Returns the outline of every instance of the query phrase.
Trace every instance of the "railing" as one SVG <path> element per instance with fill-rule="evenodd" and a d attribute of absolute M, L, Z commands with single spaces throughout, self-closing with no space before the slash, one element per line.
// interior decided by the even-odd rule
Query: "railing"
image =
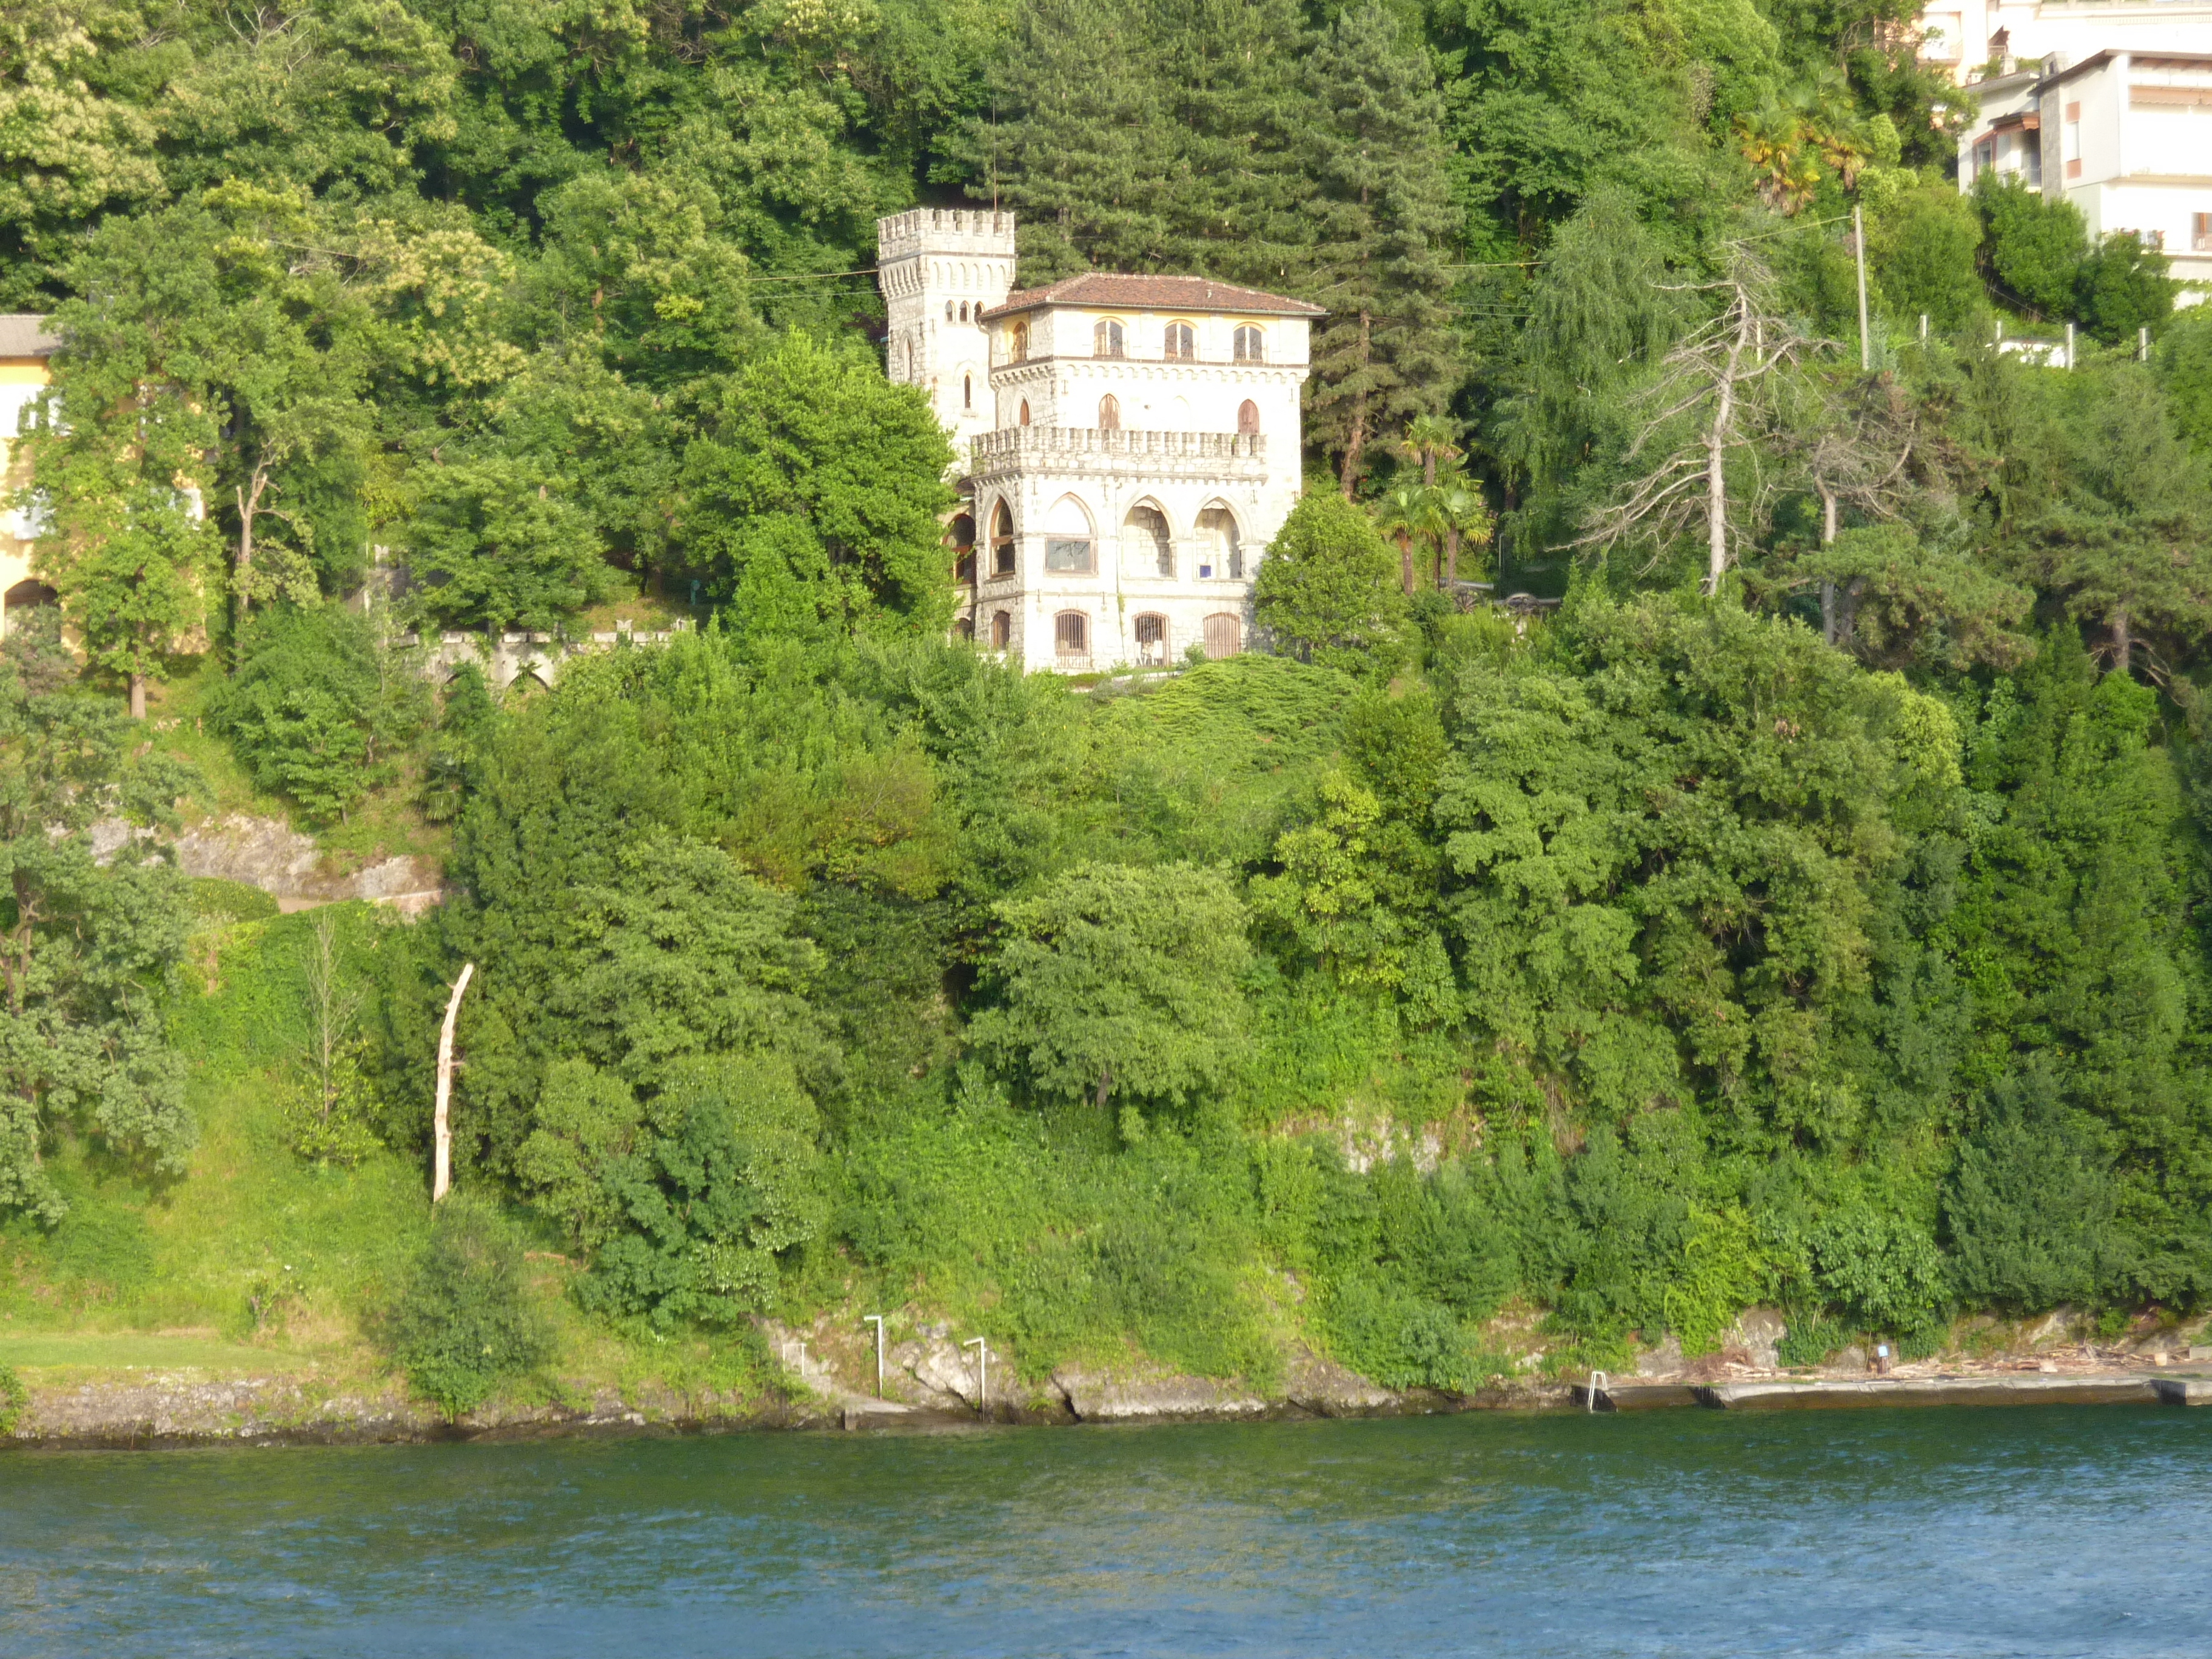
<path fill-rule="evenodd" d="M 1255 434 L 1129 430 L 1031 426 L 1001 428 L 976 434 L 971 444 L 971 463 L 978 466 L 991 462 L 1091 455 L 1189 460 L 1265 460 L 1265 435 Z"/>

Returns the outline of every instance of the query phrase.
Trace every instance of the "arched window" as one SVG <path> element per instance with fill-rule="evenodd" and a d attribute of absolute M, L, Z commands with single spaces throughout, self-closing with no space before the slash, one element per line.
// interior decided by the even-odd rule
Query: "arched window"
<path fill-rule="evenodd" d="M 1257 435 L 1260 430 L 1260 417 L 1257 405 L 1253 400 L 1246 399 L 1240 404 L 1237 418 L 1237 433 L 1245 435 Z"/>
<path fill-rule="evenodd" d="M 1195 331 L 1188 322 L 1176 321 L 1168 324 L 1164 331 L 1164 358 L 1173 361 L 1194 361 L 1196 356 L 1195 347 Z"/>
<path fill-rule="evenodd" d="M 1216 506 L 1206 508 L 1199 514 L 1197 526 L 1200 548 L 1198 575 L 1202 579 L 1243 580 L 1243 564 L 1239 534 L 1234 516 L 1225 507 Z"/>
<path fill-rule="evenodd" d="M 1123 325 L 1116 319 L 1100 319 L 1094 327 L 1094 356 L 1099 357 L 1120 358 L 1125 356 Z"/>
<path fill-rule="evenodd" d="M 1015 569 L 1015 547 L 1011 514 L 1006 503 L 1001 500 L 995 507 L 991 518 L 990 547 L 991 550 L 991 573 L 994 577 L 1012 574 Z"/>
<path fill-rule="evenodd" d="M 968 302 L 963 301 L 958 307 L 958 319 L 961 322 L 964 323 L 969 320 Z"/>
<path fill-rule="evenodd" d="M 963 410 L 973 410 L 972 392 L 972 375 L 963 375 Z"/>
<path fill-rule="evenodd" d="M 1219 659 L 1235 656 L 1241 653 L 1242 639 L 1241 618 L 1234 613 L 1218 613 L 1206 617 L 1203 623 L 1203 636 L 1205 653 L 1208 659 Z"/>
<path fill-rule="evenodd" d="M 1165 664 L 1168 660 L 1168 629 L 1166 618 L 1161 615 L 1147 613 L 1134 617 L 1134 636 L 1139 662 L 1147 664 Z"/>
<path fill-rule="evenodd" d="M 1147 503 L 1133 507 L 1125 520 L 1122 533 L 1124 571 L 1130 575 L 1171 577 L 1175 574 L 1172 542 L 1167 521 L 1159 508 Z"/>
<path fill-rule="evenodd" d="M 1010 331 L 1010 357 L 1012 362 L 1024 362 L 1029 353 L 1030 332 L 1026 320 L 1014 322 Z"/>
<path fill-rule="evenodd" d="M 1008 648 L 1011 641 L 1011 619 L 1009 612 L 1002 610 L 994 615 L 991 624 L 991 641 L 994 647 L 1001 651 Z"/>
<path fill-rule="evenodd" d="M 1046 519 L 1045 568 L 1048 572 L 1060 574 L 1089 574 L 1094 570 L 1092 530 L 1090 517 L 1081 502 L 1070 495 L 1056 502 Z"/>
<path fill-rule="evenodd" d="M 954 320 L 954 302 L 949 300 L 945 303 L 945 320 L 950 321 Z"/>
<path fill-rule="evenodd" d="M 1030 405 L 1026 399 L 1022 399 L 1018 408 L 1018 424 L 1027 428 L 1031 422 Z"/>
<path fill-rule="evenodd" d="M 970 616 L 957 618 L 954 624 L 953 632 L 956 637 L 972 641 L 975 635 L 975 621 Z"/>
<path fill-rule="evenodd" d="M 1098 407 L 1097 422 L 1099 429 L 1106 431 L 1120 431 L 1120 414 L 1117 398 L 1112 393 L 1101 398 Z"/>
<path fill-rule="evenodd" d="M 1254 325 L 1239 325 L 1234 331 L 1232 342 L 1234 360 L 1238 362 L 1261 362 L 1265 361 L 1264 337 L 1261 329 Z"/>
<path fill-rule="evenodd" d="M 1054 637 L 1056 654 L 1062 657 L 1087 657 L 1087 618 L 1082 611 L 1059 612 L 1055 617 Z"/>

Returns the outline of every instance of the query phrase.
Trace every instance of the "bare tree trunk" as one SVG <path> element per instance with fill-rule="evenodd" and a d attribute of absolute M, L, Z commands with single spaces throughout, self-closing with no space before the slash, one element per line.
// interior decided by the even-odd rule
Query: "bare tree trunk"
<path fill-rule="evenodd" d="M 2127 610 L 2123 606 L 2114 611 L 2111 623 L 2111 635 L 2114 669 L 2124 674 L 2131 673 L 2132 647 L 2130 621 Z"/>
<path fill-rule="evenodd" d="M 1461 531 L 1455 526 L 1448 529 L 1446 544 L 1445 586 L 1449 589 L 1456 585 L 1456 569 L 1461 544 Z"/>
<path fill-rule="evenodd" d="M 1726 447 L 1732 435 L 1739 360 L 1743 348 L 1743 330 L 1740 328 L 1718 382 L 1714 418 L 1706 437 L 1707 520 L 1709 567 L 1704 591 L 1708 596 L 1717 595 L 1728 562 L 1728 532 L 1725 465 Z"/>
<path fill-rule="evenodd" d="M 1347 439 L 1347 447 L 1340 476 L 1341 492 L 1347 501 L 1353 501 L 1359 460 L 1364 442 L 1367 416 L 1367 393 L 1364 389 L 1356 395 L 1352 424 Z M 1371 313 L 1363 309 L 1360 318 L 1359 368 L 1364 374 L 1371 359 Z"/>
<path fill-rule="evenodd" d="M 1832 647 L 1838 643 L 1838 617 L 1836 611 L 1836 590 L 1832 580 L 1823 579 L 1820 585 L 1820 600 L 1824 641 Z M 1823 501 L 1823 525 L 1821 540 L 1823 547 L 1834 544 L 1838 530 L 1838 504 L 1835 493 L 1816 481 Z"/>
<path fill-rule="evenodd" d="M 1096 1090 L 1095 1097 L 1097 1106 L 1102 1109 L 1107 1106 L 1113 1087 L 1113 1079 L 1110 1068 L 1103 1068 Z"/>
<path fill-rule="evenodd" d="M 1404 592 L 1409 598 L 1414 593 L 1416 586 L 1415 572 L 1411 549 L 1409 532 L 1401 529 L 1398 538 L 1401 558 L 1401 580 Z"/>
<path fill-rule="evenodd" d="M 240 514 L 240 539 L 234 580 L 234 629 L 241 632 L 250 607 L 249 585 L 253 554 L 253 527 L 259 503 L 269 479 L 266 465 L 257 465 L 253 471 L 250 495 L 242 486 L 235 489 Z M 236 672 L 237 660 L 234 651 L 231 672 Z"/>
<path fill-rule="evenodd" d="M 1836 622 L 1836 637 L 1833 642 L 1838 648 L 1849 649 L 1853 642 L 1856 607 L 1863 592 L 1867 579 L 1862 575 L 1853 577 L 1842 591 Z"/>
<path fill-rule="evenodd" d="M 441 1027 L 439 1044 L 434 1127 L 434 1164 L 433 1202 L 440 1202 L 447 1195 L 451 1185 L 451 1153 L 449 1112 L 453 1044 L 459 1007 L 473 973 L 473 963 L 465 963 L 453 987 Z"/>
<path fill-rule="evenodd" d="M 130 678 L 129 695 L 130 698 L 130 718 L 138 720 L 145 720 L 147 712 L 147 677 L 143 673 L 134 673 Z"/>

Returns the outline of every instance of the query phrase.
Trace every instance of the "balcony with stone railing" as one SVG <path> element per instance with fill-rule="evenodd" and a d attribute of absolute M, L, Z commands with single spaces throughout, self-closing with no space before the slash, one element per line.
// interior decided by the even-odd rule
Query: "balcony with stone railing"
<path fill-rule="evenodd" d="M 1260 479 L 1267 477 L 1266 438 L 1259 434 L 1077 428 L 1018 425 L 977 434 L 969 446 L 969 471 L 976 477 L 1026 470 L 1067 471 L 1120 475 L 1162 472 L 1194 477 Z"/>

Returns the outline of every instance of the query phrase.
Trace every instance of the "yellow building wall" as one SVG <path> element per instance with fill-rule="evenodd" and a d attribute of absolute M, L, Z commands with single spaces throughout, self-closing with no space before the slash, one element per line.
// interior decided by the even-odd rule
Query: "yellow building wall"
<path fill-rule="evenodd" d="M 16 436 L 20 412 L 51 379 L 45 358 L 0 358 L 0 493 L 9 494 L 29 481 L 28 461 L 21 455 Z M 4 501 L 0 501 L 0 597 L 32 576 L 33 543 L 17 532 L 24 527 L 21 519 Z M 0 634 L 4 634 L 6 623 L 4 598 L 0 598 Z"/>

